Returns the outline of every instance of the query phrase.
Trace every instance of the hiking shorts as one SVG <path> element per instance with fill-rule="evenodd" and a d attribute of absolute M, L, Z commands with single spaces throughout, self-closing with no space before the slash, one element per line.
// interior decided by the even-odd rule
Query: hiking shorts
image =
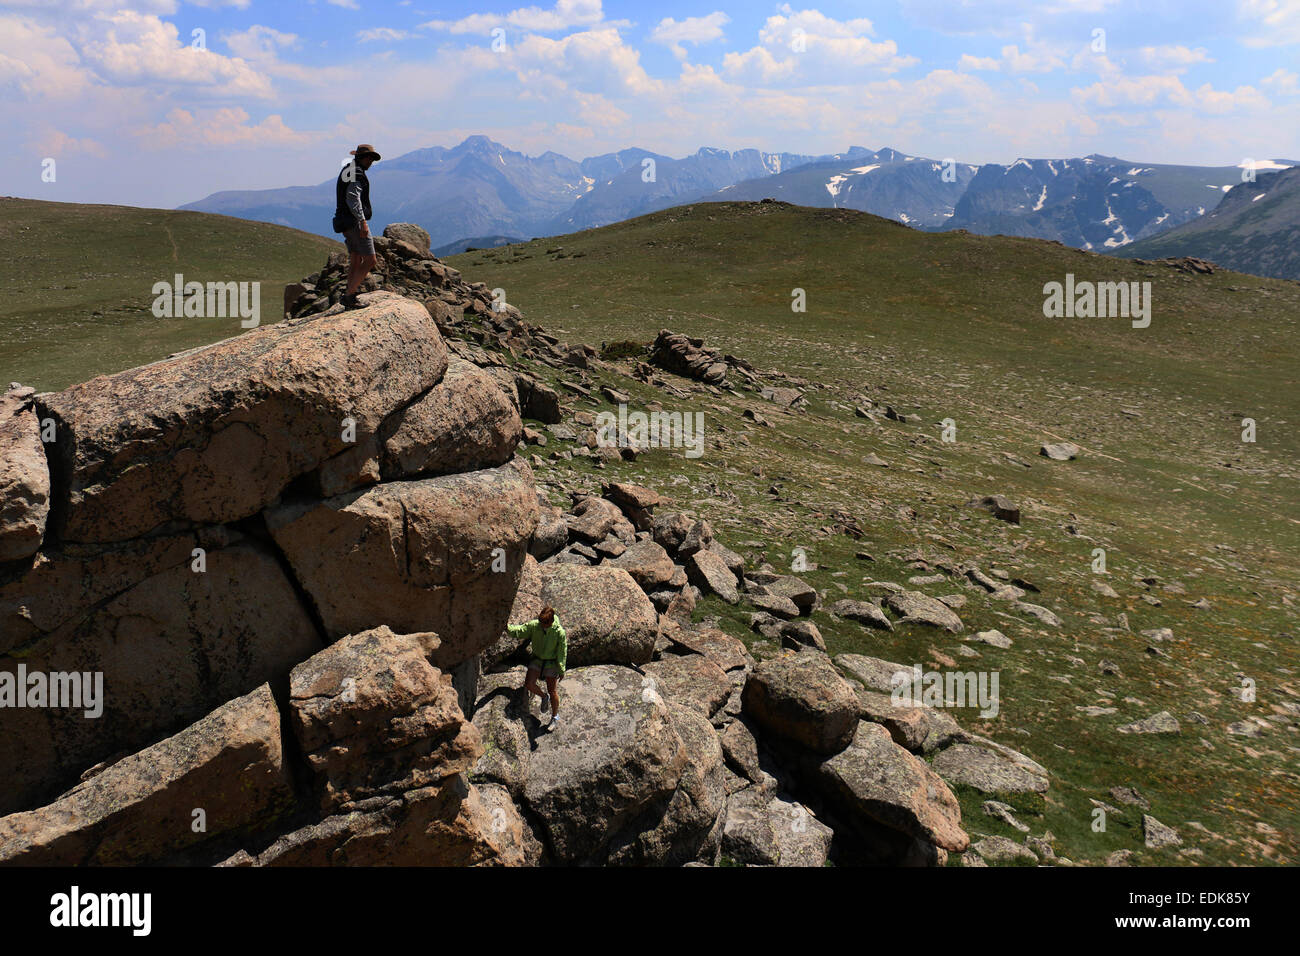
<path fill-rule="evenodd" d="M 343 232 L 346 247 L 350 254 L 360 256 L 372 256 L 376 253 L 373 234 L 361 235 L 359 227 L 354 227 Z"/>
<path fill-rule="evenodd" d="M 534 657 L 529 664 L 529 670 L 533 670 L 540 671 L 544 678 L 560 678 L 561 674 L 557 662 L 553 661 L 545 661 L 542 659 Z"/>

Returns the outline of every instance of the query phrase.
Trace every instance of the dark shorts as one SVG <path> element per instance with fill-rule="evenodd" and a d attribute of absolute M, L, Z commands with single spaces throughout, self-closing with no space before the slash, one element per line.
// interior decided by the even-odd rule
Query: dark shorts
<path fill-rule="evenodd" d="M 364 256 L 375 256 L 374 234 L 361 235 L 358 226 L 343 232 L 347 250 L 353 255 Z"/>
<path fill-rule="evenodd" d="M 544 660 L 533 657 L 530 662 L 528 669 L 531 671 L 539 671 L 543 677 L 548 678 L 552 677 L 557 679 L 561 676 L 558 663 Z"/>

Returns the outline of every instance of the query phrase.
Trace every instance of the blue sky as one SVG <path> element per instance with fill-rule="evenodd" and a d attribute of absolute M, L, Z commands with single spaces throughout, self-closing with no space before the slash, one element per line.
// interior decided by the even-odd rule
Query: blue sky
<path fill-rule="evenodd" d="M 420 0 L 136 0 L 23 0 L 0 4 L 0 119 L 6 127 L 0 194 L 169 207 L 224 189 L 315 183 L 327 178 L 356 141 L 372 142 L 388 157 L 482 133 L 529 155 L 552 149 L 577 159 L 634 145 L 678 157 L 704 146 L 829 154 L 856 145 L 974 163 L 1104 153 L 1137 161 L 1229 165 L 1250 157 L 1300 159 L 1300 0 L 894 0 L 876 3 L 704 3 L 579 0 L 431 3 Z M 42 161 L 56 161 L 55 182 L 41 181 Z"/>

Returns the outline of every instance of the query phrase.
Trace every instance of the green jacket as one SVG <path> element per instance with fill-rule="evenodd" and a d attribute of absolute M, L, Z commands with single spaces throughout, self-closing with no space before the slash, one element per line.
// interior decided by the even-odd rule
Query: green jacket
<path fill-rule="evenodd" d="M 567 649 L 567 634 L 556 617 L 549 629 L 543 629 L 538 620 L 534 619 L 525 623 L 508 625 L 508 633 L 514 637 L 524 637 L 530 639 L 532 656 L 547 661 L 556 661 L 561 676 L 566 672 Z"/>

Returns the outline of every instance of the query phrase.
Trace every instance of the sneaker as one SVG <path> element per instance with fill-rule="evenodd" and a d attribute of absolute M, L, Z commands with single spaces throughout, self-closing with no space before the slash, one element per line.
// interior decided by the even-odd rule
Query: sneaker
<path fill-rule="evenodd" d="M 544 694 L 543 693 L 541 703 L 541 711 L 546 714 L 549 710 L 550 706 L 549 696 Z"/>
<path fill-rule="evenodd" d="M 547 731 L 553 731 L 557 728 L 559 723 L 558 716 L 552 716 L 551 720 L 547 726 Z"/>
<path fill-rule="evenodd" d="M 345 309 L 349 309 L 357 307 L 358 303 L 357 294 L 348 295 L 344 294 L 340 299 L 340 303 L 344 306 Z"/>

